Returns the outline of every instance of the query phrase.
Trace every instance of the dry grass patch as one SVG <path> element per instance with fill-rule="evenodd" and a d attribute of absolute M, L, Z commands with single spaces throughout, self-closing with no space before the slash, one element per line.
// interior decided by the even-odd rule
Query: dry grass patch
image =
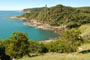
<path fill-rule="evenodd" d="M 48 53 L 46 54 L 41 56 L 33 57 L 28 57 L 26 56 L 21 59 L 18 60 L 90 60 L 90 54 L 89 53 L 87 54 L 80 54 L 74 53 L 70 54 L 66 54 L 54 53 Z"/>

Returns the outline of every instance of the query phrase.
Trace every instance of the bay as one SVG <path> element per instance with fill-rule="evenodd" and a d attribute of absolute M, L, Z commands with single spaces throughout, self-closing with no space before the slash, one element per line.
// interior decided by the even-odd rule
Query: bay
<path fill-rule="evenodd" d="M 0 11 L 0 39 L 4 39 L 4 40 L 9 38 L 12 34 L 14 32 L 18 32 L 27 33 L 28 35 L 29 40 L 38 40 L 36 41 L 41 40 L 46 40 L 57 37 L 58 33 L 57 35 L 55 32 L 49 30 L 45 30 L 39 29 L 35 27 L 24 25 L 24 22 L 21 20 L 13 20 L 8 17 L 15 16 L 19 16 L 23 14 L 23 12 L 17 11 Z"/>

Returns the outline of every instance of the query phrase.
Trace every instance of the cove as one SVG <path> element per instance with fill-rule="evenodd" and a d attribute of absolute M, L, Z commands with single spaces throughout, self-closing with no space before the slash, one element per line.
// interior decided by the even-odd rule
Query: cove
<path fill-rule="evenodd" d="M 21 20 L 12 20 L 8 17 L 13 16 L 19 16 L 23 14 L 23 12 L 17 11 L 0 11 L 0 39 L 4 39 L 4 40 L 8 38 L 12 35 L 13 32 L 18 32 L 27 33 L 28 35 L 29 40 L 38 40 L 36 41 L 41 40 L 46 40 L 57 37 L 59 35 L 54 32 L 49 30 L 45 30 L 39 29 L 35 27 L 24 25 L 24 22 Z"/>

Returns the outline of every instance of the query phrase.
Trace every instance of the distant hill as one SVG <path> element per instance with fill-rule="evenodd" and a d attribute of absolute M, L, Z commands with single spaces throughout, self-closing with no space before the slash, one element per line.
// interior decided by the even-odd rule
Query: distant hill
<path fill-rule="evenodd" d="M 79 7 L 81 8 L 77 8 L 81 10 L 88 11 L 90 12 L 90 7 Z"/>
<path fill-rule="evenodd" d="M 22 10 L 25 12 L 39 12 L 45 8 L 46 7 L 42 7 L 40 8 L 29 8 Z"/>
<path fill-rule="evenodd" d="M 75 8 L 61 5 L 56 5 L 58 6 L 49 7 L 39 8 L 35 8 L 30 10 L 31 13 L 27 13 L 21 16 L 28 18 L 30 20 L 31 19 L 35 19 L 40 22 L 42 23 L 46 23 L 50 25 L 55 26 L 65 25 L 70 28 L 75 28 L 84 24 L 86 24 L 90 23 L 90 13 L 89 9 L 90 9 L 89 7 L 85 7 Z"/>

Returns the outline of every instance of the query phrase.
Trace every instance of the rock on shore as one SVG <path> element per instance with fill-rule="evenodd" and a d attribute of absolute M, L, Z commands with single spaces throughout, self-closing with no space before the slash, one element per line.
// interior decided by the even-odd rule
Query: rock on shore
<path fill-rule="evenodd" d="M 13 16 L 9 18 L 12 18 L 10 19 L 19 20 L 27 20 L 27 18 L 15 16 Z"/>

